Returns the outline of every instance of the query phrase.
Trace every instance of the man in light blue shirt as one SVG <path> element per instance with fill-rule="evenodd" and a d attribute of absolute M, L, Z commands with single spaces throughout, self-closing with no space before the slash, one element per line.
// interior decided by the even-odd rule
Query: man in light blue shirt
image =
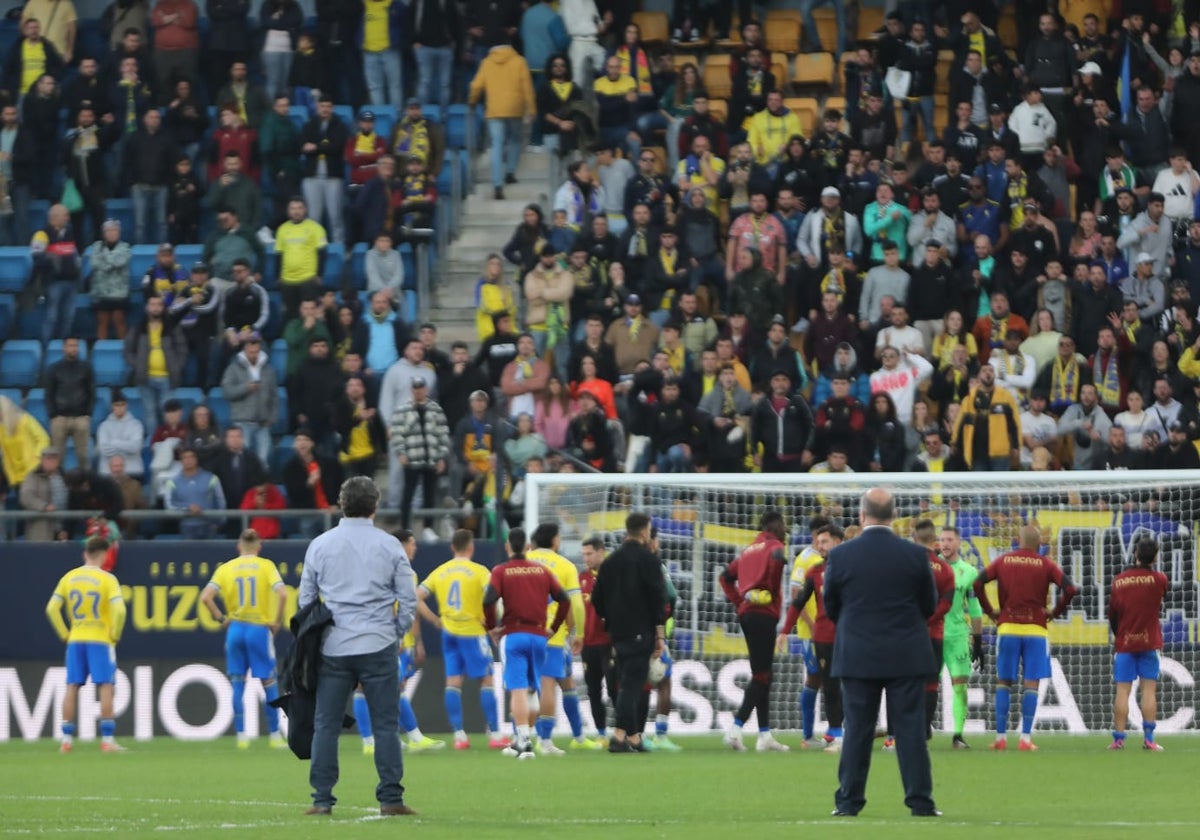
<path fill-rule="evenodd" d="M 310 775 L 314 803 L 307 815 L 329 815 L 336 800 L 332 791 L 338 779 L 338 741 L 346 705 L 357 684 L 362 685 L 376 739 L 375 764 L 380 779 L 376 792 L 383 816 L 415 814 L 403 801 L 402 762 L 396 709 L 399 701 L 398 646 L 415 619 L 417 600 L 414 572 L 398 540 L 374 526 L 373 520 L 379 500 L 379 490 L 369 477 L 349 478 L 341 487 L 338 501 L 344 517 L 336 527 L 309 543 L 298 596 L 301 609 L 320 597 L 335 619 L 322 642 L 321 668 L 317 691 Z"/>

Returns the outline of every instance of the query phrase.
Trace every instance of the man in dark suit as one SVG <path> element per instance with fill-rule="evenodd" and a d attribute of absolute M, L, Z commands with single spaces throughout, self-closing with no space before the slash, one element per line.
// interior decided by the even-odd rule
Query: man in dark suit
<path fill-rule="evenodd" d="M 860 512 L 863 534 L 829 551 L 825 576 L 824 600 L 826 613 L 836 626 L 832 676 L 842 680 L 845 738 L 839 766 L 839 787 L 835 795 L 834 816 L 856 816 L 866 803 L 865 791 L 882 692 L 886 689 L 888 716 L 894 731 L 906 804 L 914 816 L 940 816 L 932 798 L 932 777 L 926 741 L 924 686 L 936 671 L 926 620 L 934 613 L 937 599 L 926 550 L 895 535 L 889 526 L 894 516 L 894 502 L 890 491 L 876 487 L 864 494 Z"/>

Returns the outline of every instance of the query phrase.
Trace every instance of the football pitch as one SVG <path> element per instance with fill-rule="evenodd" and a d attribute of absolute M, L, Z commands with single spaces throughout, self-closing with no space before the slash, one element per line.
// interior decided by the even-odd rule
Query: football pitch
<path fill-rule="evenodd" d="M 129 753 L 102 756 L 94 743 L 78 743 L 73 754 L 59 755 L 55 742 L 9 743 L 0 748 L 0 836 L 234 837 L 345 838 L 396 836 L 399 831 L 430 838 L 596 837 L 613 838 L 780 838 L 804 833 L 833 838 L 988 838 L 1032 831 L 1057 838 L 1127 837 L 1144 827 L 1157 838 L 1200 837 L 1196 784 L 1200 738 L 1166 736 L 1166 753 L 1145 753 L 1132 731 L 1125 752 L 1106 752 L 1103 737 L 1040 736 L 1038 753 L 998 753 L 986 751 L 986 736 L 975 736 L 972 752 L 952 752 L 944 735 L 935 739 L 932 752 L 937 803 L 946 815 L 938 821 L 913 819 L 903 806 L 895 755 L 875 751 L 866 811 L 856 819 L 830 819 L 837 758 L 819 751 L 796 751 L 797 735 L 779 736 L 794 747 L 792 753 L 730 753 L 713 737 L 677 739 L 686 751 L 676 754 L 622 755 L 579 753 L 520 762 L 488 751 L 479 740 L 469 752 L 447 750 L 405 757 L 406 801 L 420 813 L 416 818 L 380 818 L 374 798 L 375 770 L 353 734 L 341 740 L 340 800 L 332 817 L 306 817 L 308 764 L 257 741 L 249 751 L 235 751 L 232 738 L 203 743 L 128 741 Z"/>

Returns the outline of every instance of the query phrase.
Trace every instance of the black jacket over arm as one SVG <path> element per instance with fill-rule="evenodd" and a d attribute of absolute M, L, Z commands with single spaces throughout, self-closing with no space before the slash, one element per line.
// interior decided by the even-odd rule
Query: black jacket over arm
<path fill-rule="evenodd" d="M 592 596 L 592 602 L 599 616 L 604 619 L 607 631 L 614 642 L 654 637 L 655 628 L 665 622 L 664 609 L 667 599 L 662 567 L 656 556 L 642 543 L 627 540 L 605 560 L 603 574 L 598 576 Z"/>

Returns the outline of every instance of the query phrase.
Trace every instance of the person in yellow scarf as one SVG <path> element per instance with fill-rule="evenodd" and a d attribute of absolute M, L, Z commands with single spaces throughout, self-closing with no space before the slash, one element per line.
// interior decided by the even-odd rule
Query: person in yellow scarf
<path fill-rule="evenodd" d="M 515 300 L 512 287 L 505 275 L 501 258 L 498 254 L 490 254 L 486 261 L 484 271 L 476 286 L 475 295 L 477 336 L 481 342 L 485 341 L 495 333 L 494 316 L 499 313 L 515 311 Z"/>

